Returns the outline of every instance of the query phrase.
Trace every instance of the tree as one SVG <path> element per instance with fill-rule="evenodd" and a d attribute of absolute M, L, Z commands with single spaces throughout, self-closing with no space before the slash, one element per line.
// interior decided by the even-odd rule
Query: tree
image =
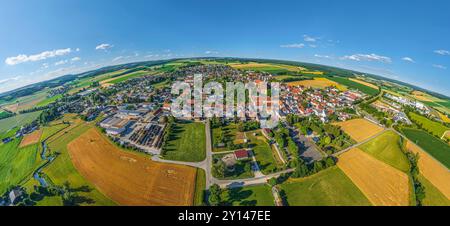
<path fill-rule="evenodd" d="M 209 192 L 209 196 L 208 200 L 210 205 L 215 206 L 216 206 L 220 205 L 221 201 L 221 196 L 220 196 L 222 191 L 221 190 L 220 186 L 216 184 L 214 184 L 210 187 Z"/>
<path fill-rule="evenodd" d="M 274 178 L 270 178 L 267 182 L 269 185 L 273 187 L 273 186 L 277 185 L 277 179 L 273 177 Z"/>
<path fill-rule="evenodd" d="M 213 168 L 214 173 L 216 177 L 220 178 L 224 178 L 225 176 L 226 167 L 224 163 L 222 161 L 218 161 Z"/>

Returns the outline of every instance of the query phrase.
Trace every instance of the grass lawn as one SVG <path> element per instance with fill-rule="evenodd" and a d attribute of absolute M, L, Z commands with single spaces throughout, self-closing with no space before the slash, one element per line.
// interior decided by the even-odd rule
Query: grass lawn
<path fill-rule="evenodd" d="M 21 114 L 8 118 L 0 120 L 0 133 L 3 133 L 15 127 L 19 127 L 26 124 L 31 122 L 38 118 L 39 114 L 40 116 L 41 111 L 38 111 L 34 112 L 22 114 Z"/>
<path fill-rule="evenodd" d="M 22 148 L 17 148 L 21 141 L 21 139 L 16 139 L 6 144 L 0 144 L 0 194 L 6 192 L 9 187 L 12 186 L 18 185 L 26 181 L 27 177 L 31 177 L 34 170 L 42 163 L 38 155 L 38 144 L 30 145 L 26 147 Z"/>
<path fill-rule="evenodd" d="M 250 144 L 249 146 L 251 147 L 255 156 L 259 166 L 262 173 L 267 174 L 273 173 L 280 170 L 283 165 L 281 164 L 277 164 L 276 157 L 275 158 L 276 153 L 272 149 L 267 140 L 261 133 L 260 131 L 252 131 L 250 132 L 246 132 L 246 135 L 249 140 Z M 254 136 L 253 133 L 256 133 L 257 136 Z"/>
<path fill-rule="evenodd" d="M 203 169 L 197 168 L 196 179 L 195 191 L 194 200 L 194 206 L 200 206 L 204 205 L 205 191 L 206 181 L 206 177 L 205 172 Z"/>
<path fill-rule="evenodd" d="M 193 162 L 199 162 L 203 161 L 206 157 L 206 142 L 205 125 L 202 123 L 186 121 L 179 121 L 174 124 L 171 133 L 167 142 L 164 148 L 163 158 L 171 160 Z"/>
<path fill-rule="evenodd" d="M 235 142 L 236 138 L 237 128 L 236 124 L 232 123 L 231 123 L 226 126 L 212 129 L 213 148 L 213 152 L 231 151 L 230 147 L 227 146 L 223 147 L 218 147 L 216 146 L 220 143 L 220 139 L 219 137 L 221 132 L 222 132 L 225 140 L 224 139 L 224 144 L 226 144 L 231 141 L 232 142 L 237 143 Z"/>
<path fill-rule="evenodd" d="M 268 185 L 257 185 L 255 186 L 249 186 L 236 188 L 228 189 L 222 192 L 221 197 L 225 205 L 234 206 L 274 206 L 274 199 L 272 194 L 271 189 Z"/>
<path fill-rule="evenodd" d="M 358 147 L 361 149 L 361 150 L 371 155 L 379 160 L 396 168 L 408 174 L 410 165 L 408 160 L 406 156 L 403 152 L 400 146 L 400 136 L 395 133 L 396 132 L 391 131 L 387 131 L 368 142 Z"/>
<path fill-rule="evenodd" d="M 48 180 L 47 182 L 62 186 L 67 180 L 73 188 L 87 188 L 85 192 L 77 192 L 77 194 L 93 201 L 93 203 L 86 203 L 81 205 L 115 205 L 115 203 L 97 190 L 96 190 L 94 186 L 82 177 L 74 167 L 71 161 L 67 148 L 67 144 L 91 128 L 91 125 L 84 123 L 77 123 L 79 124 L 74 124 L 70 127 L 56 134 L 55 135 L 56 139 L 49 139 L 52 141 L 48 143 L 49 150 L 54 153 L 59 153 L 55 160 L 49 165 L 43 169 L 43 173 L 47 176 Z"/>
<path fill-rule="evenodd" d="M 419 180 L 425 188 L 425 197 L 422 204 L 425 206 L 450 206 L 450 200 L 449 200 L 432 184 L 424 177 L 420 174 L 419 176 Z"/>
<path fill-rule="evenodd" d="M 364 195 L 338 167 L 333 167 L 306 178 L 289 180 L 281 185 L 282 190 L 285 192 L 287 199 L 287 203 L 292 206 L 367 206 L 372 205 Z"/>
<path fill-rule="evenodd" d="M 414 121 L 416 124 L 421 125 L 421 127 L 429 132 L 434 135 L 440 137 L 448 130 L 450 130 L 450 128 L 447 127 L 438 122 L 435 122 L 425 117 L 412 112 L 409 115 L 409 116 L 413 122 Z"/>
<path fill-rule="evenodd" d="M 334 81 L 343 85 L 349 88 L 350 89 L 357 89 L 362 92 L 371 96 L 378 94 L 379 91 L 378 90 L 368 86 L 362 84 L 357 82 L 352 81 L 346 78 L 334 76 L 332 77 L 330 76 L 326 77 L 330 80 Z"/>
<path fill-rule="evenodd" d="M 427 152 L 437 160 L 441 162 L 442 164 L 448 168 L 450 168 L 450 145 L 424 131 L 420 130 L 407 128 L 403 128 L 402 131 L 406 137 L 419 146 Z"/>
<path fill-rule="evenodd" d="M 251 164 L 252 164 L 251 160 L 240 160 L 239 162 L 238 160 L 234 166 L 234 170 L 232 171 L 226 171 L 224 177 L 220 177 L 216 174 L 214 170 L 212 170 L 212 173 L 215 178 L 222 179 L 232 180 L 235 179 L 241 179 L 250 178 L 254 177 L 254 173 L 251 169 Z M 227 154 L 214 154 L 213 157 L 213 166 L 211 167 L 215 167 L 215 163 L 222 160 L 221 159 Z"/>

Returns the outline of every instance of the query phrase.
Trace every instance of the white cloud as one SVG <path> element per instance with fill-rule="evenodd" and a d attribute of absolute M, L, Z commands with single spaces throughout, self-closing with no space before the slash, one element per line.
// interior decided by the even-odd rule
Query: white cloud
<path fill-rule="evenodd" d="M 218 51 L 207 50 L 206 52 L 205 50 L 205 54 L 209 55 L 210 54 L 218 54 Z"/>
<path fill-rule="evenodd" d="M 115 58 L 111 61 L 114 62 L 118 61 L 125 58 L 124 57 L 124 56 L 119 56 Z"/>
<path fill-rule="evenodd" d="M 305 45 L 302 43 L 292 43 L 294 44 L 290 44 L 280 45 L 281 48 L 303 48 Z"/>
<path fill-rule="evenodd" d="M 80 48 L 76 48 L 76 52 L 79 52 L 80 50 Z"/>
<path fill-rule="evenodd" d="M 312 48 L 316 48 L 318 46 L 313 44 L 312 44 L 308 45 Z"/>
<path fill-rule="evenodd" d="M 331 57 L 327 55 L 323 55 L 315 54 L 314 57 L 321 58 L 323 58 L 330 59 Z"/>
<path fill-rule="evenodd" d="M 450 51 L 446 50 L 435 50 L 434 53 L 441 55 L 450 55 Z"/>
<path fill-rule="evenodd" d="M 443 70 L 447 69 L 447 67 L 442 65 L 437 64 L 433 64 L 432 66 L 439 69 L 443 69 Z"/>
<path fill-rule="evenodd" d="M 60 60 L 62 61 L 55 62 L 54 66 L 55 64 L 55 66 L 62 65 L 68 63 L 68 61 L 66 60 Z"/>
<path fill-rule="evenodd" d="M 71 59 L 72 62 L 79 61 L 82 59 L 79 57 L 75 57 Z"/>
<path fill-rule="evenodd" d="M 60 49 L 49 51 L 45 51 L 38 54 L 30 55 L 21 54 L 17 56 L 13 57 L 8 57 L 5 61 L 6 64 L 11 65 L 15 65 L 27 62 L 31 62 L 43 60 L 54 57 L 61 56 L 68 54 L 72 52 L 71 48 L 68 48 L 64 49 Z"/>
<path fill-rule="evenodd" d="M 43 63 L 42 65 L 42 69 L 43 68 L 45 69 L 49 67 L 49 64 L 47 63 Z"/>
<path fill-rule="evenodd" d="M 13 77 L 0 80 L 0 84 L 4 84 L 12 81 L 16 81 L 20 79 L 22 77 L 20 76 L 15 76 L 17 77 Z"/>
<path fill-rule="evenodd" d="M 101 44 L 95 47 L 97 48 L 94 49 L 99 50 L 105 50 L 113 47 L 113 45 L 104 43 L 105 44 Z"/>
<path fill-rule="evenodd" d="M 402 60 L 407 61 L 412 63 L 416 63 L 415 62 L 412 58 L 408 57 L 403 57 Z"/>
<path fill-rule="evenodd" d="M 381 56 L 376 54 L 371 53 L 373 54 L 357 54 L 345 56 L 340 59 L 346 60 L 361 61 L 376 61 L 386 63 L 390 63 L 392 62 L 391 58 L 385 56 Z"/>
<path fill-rule="evenodd" d="M 307 42 L 316 42 L 318 38 L 307 36 L 309 35 L 304 35 L 303 38 L 304 36 L 304 41 Z"/>

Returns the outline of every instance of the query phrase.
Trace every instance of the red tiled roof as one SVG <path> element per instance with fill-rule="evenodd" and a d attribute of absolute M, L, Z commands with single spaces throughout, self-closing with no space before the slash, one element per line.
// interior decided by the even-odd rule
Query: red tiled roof
<path fill-rule="evenodd" d="M 239 151 L 235 151 L 234 153 L 236 157 L 236 158 L 240 159 L 241 158 L 248 158 L 249 156 L 247 151 L 245 150 L 237 150 Z"/>

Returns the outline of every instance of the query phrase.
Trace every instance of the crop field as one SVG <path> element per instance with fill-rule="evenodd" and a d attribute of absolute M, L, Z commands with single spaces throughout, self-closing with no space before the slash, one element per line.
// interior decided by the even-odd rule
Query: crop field
<path fill-rule="evenodd" d="M 286 193 L 287 201 L 290 206 L 367 206 L 372 205 L 364 195 L 338 167 L 332 167 L 307 178 L 295 179 L 291 179 L 280 185 L 282 189 Z"/>
<path fill-rule="evenodd" d="M 67 149 L 67 144 L 69 143 L 91 128 L 91 126 L 78 119 L 73 121 L 73 124 L 50 137 L 47 142 L 48 144 L 49 151 L 53 153 L 58 153 L 56 159 L 49 165 L 43 169 L 43 173 L 48 176 L 48 181 L 49 183 L 61 186 L 66 182 L 70 183 L 72 188 L 88 188 L 83 191 L 75 192 L 76 194 L 83 197 L 89 201 L 89 202 L 80 203 L 80 205 L 115 205 L 115 203 L 107 197 L 101 193 L 77 171 L 73 165 Z"/>
<path fill-rule="evenodd" d="M 148 158 L 128 152 L 122 151 L 103 137 L 97 129 L 93 128 L 88 131 L 68 144 L 69 152 L 74 165 L 83 176 L 97 187 L 101 192 L 109 197 L 116 202 L 122 205 L 170 205 L 183 206 L 192 205 L 195 190 L 196 172 L 195 168 L 180 165 L 168 164 L 153 162 Z"/>
<path fill-rule="evenodd" d="M 206 156 L 206 142 L 205 125 L 202 123 L 186 121 L 181 121 L 174 124 L 169 139 L 166 143 L 165 149 L 163 156 L 165 159 L 181 161 L 194 162 L 200 162 L 204 160 Z"/>
<path fill-rule="evenodd" d="M 21 148 L 30 145 L 35 144 L 39 142 L 42 134 L 42 129 L 41 129 L 33 132 L 24 136 L 19 146 Z"/>
<path fill-rule="evenodd" d="M 151 74 L 151 72 L 145 71 L 137 71 L 132 73 L 126 74 L 121 76 L 108 79 L 101 81 L 101 84 L 114 84 L 122 82 L 132 78 L 134 78 L 145 75 L 150 74 Z"/>
<path fill-rule="evenodd" d="M 250 147 L 251 147 L 256 159 L 262 173 L 269 174 L 278 171 L 279 167 L 282 167 L 282 162 L 281 164 L 277 163 L 275 150 L 272 149 L 267 140 L 262 134 L 259 130 L 258 131 L 246 132 L 246 136 L 250 141 Z M 256 132 L 256 136 L 252 135 Z"/>
<path fill-rule="evenodd" d="M 14 101 L 14 103 L 9 104 L 2 107 L 12 112 L 16 112 L 17 113 L 20 111 L 29 109 L 34 107 L 40 102 L 46 99 L 47 93 L 43 91 L 39 92 L 32 95 L 21 97 Z"/>
<path fill-rule="evenodd" d="M 441 162 L 442 164 L 448 168 L 450 168 L 450 145 L 439 139 L 431 135 L 424 131 L 415 129 L 403 128 L 402 131 L 406 137 L 432 156 L 437 160 Z"/>
<path fill-rule="evenodd" d="M 444 166 L 434 159 L 427 153 L 423 151 L 416 145 L 412 142 L 408 141 L 406 145 L 406 149 L 414 153 L 417 153 L 419 156 L 418 164 L 421 175 L 422 175 L 442 193 L 446 197 L 450 200 L 450 171 Z"/>
<path fill-rule="evenodd" d="M 0 144 L 0 194 L 2 194 L 11 186 L 19 184 L 25 181 L 26 178 L 31 176 L 32 172 L 42 163 L 38 157 L 38 144 L 32 145 L 22 148 L 18 147 L 21 141 L 20 139 L 16 139 L 6 144 Z"/>
<path fill-rule="evenodd" d="M 396 132 L 391 131 L 387 131 L 367 143 L 360 146 L 359 145 L 359 149 L 369 154 L 379 160 L 408 174 L 410 168 L 409 161 L 406 156 L 403 152 L 400 145 L 400 136 L 395 133 Z"/>
<path fill-rule="evenodd" d="M 369 199 L 373 205 L 380 206 L 407 206 L 410 202 L 410 184 L 408 175 L 378 160 L 358 149 L 353 149 L 339 156 L 338 166 L 353 182 L 365 195 Z"/>
<path fill-rule="evenodd" d="M 450 206 L 450 199 L 445 196 L 431 183 L 422 175 L 419 175 L 419 180 L 425 188 L 425 197 L 422 203 L 425 206 Z"/>
<path fill-rule="evenodd" d="M 361 84 L 378 90 L 379 88 L 379 87 L 371 83 L 358 79 L 352 78 L 350 78 L 348 79 L 354 82 L 360 83 Z"/>
<path fill-rule="evenodd" d="M 268 185 L 256 185 L 254 186 L 250 186 L 234 188 L 228 189 L 222 192 L 221 197 L 224 201 L 225 205 L 234 206 L 274 206 L 274 199 L 272 194 L 271 189 Z"/>
<path fill-rule="evenodd" d="M 450 118 L 440 112 L 438 112 L 438 114 L 442 121 L 446 123 L 450 123 Z"/>
<path fill-rule="evenodd" d="M 343 122 L 336 123 L 334 124 L 340 126 L 342 130 L 346 133 L 353 139 L 358 142 L 361 142 L 385 130 L 381 127 L 365 119 L 354 119 Z"/>
<path fill-rule="evenodd" d="M 288 65 L 282 65 L 266 63 L 262 63 L 250 62 L 251 63 L 242 64 L 238 63 L 234 63 L 228 64 L 232 67 L 236 69 L 241 69 L 259 71 L 264 71 L 269 73 L 273 73 L 278 74 L 276 73 L 291 72 L 289 71 L 296 72 L 303 71 L 307 70 L 305 68 Z"/>
<path fill-rule="evenodd" d="M 46 126 L 42 127 L 42 133 L 40 141 L 44 141 L 45 140 L 59 131 L 64 129 L 65 128 L 66 128 L 70 125 L 66 124 L 54 124 L 56 125 Z"/>
<path fill-rule="evenodd" d="M 342 85 L 330 80 L 326 78 L 321 77 L 319 78 L 315 78 L 311 80 L 305 80 L 292 82 L 286 83 L 290 86 L 299 86 L 310 87 L 319 89 L 323 89 L 327 87 L 333 86 L 342 91 L 343 91 L 347 90 L 345 86 Z"/>
<path fill-rule="evenodd" d="M 416 123 L 417 124 L 421 125 L 422 128 L 434 135 L 439 137 L 443 136 L 446 131 L 450 130 L 450 128 L 449 128 L 438 122 L 433 121 L 425 117 L 412 112 L 409 114 L 410 119 Z"/>
<path fill-rule="evenodd" d="M 333 77 L 329 76 L 328 79 L 338 83 L 345 86 L 350 89 L 357 89 L 362 92 L 370 96 L 378 94 L 379 90 L 365 85 L 358 82 L 355 82 L 346 78 L 334 76 Z"/>
<path fill-rule="evenodd" d="M 439 99 L 438 98 L 434 98 L 434 97 L 426 93 L 419 91 L 416 90 L 411 93 L 412 97 L 413 97 L 418 100 L 421 101 L 430 102 L 439 101 Z"/>
<path fill-rule="evenodd" d="M 56 95 L 55 95 L 51 97 L 45 99 L 36 104 L 36 107 L 41 107 L 46 106 L 62 98 L 63 96 L 62 94 L 58 94 Z"/>
<path fill-rule="evenodd" d="M 37 111 L 35 112 L 20 114 L 15 116 L 0 120 L 0 133 L 3 133 L 15 127 L 19 127 L 26 124 L 31 122 L 38 118 L 39 114 L 40 116 L 41 111 Z"/>

